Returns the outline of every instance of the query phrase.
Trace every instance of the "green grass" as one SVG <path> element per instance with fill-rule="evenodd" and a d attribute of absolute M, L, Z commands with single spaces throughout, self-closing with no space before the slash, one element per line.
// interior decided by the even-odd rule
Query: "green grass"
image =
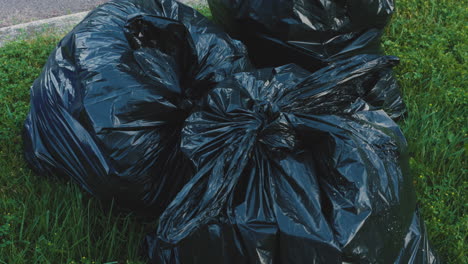
<path fill-rule="evenodd" d="M 466 213 L 467 182 L 466 175 L 467 101 L 465 60 L 467 51 L 466 22 L 466 1 L 442 0 L 399 0 L 398 11 L 387 31 L 384 41 L 384 46 L 388 54 L 400 56 L 402 62 L 396 72 L 402 86 L 409 112 L 408 117 L 400 123 L 409 142 L 414 180 L 432 244 L 446 263 L 468 263 L 466 240 L 468 221 Z M 103 209 L 98 201 L 90 197 L 73 184 L 53 179 L 46 180 L 33 174 L 27 167 L 23 159 L 20 132 L 28 110 L 30 85 L 39 74 L 48 56 L 60 37 L 48 35 L 11 43 L 0 49 L 0 263 L 114 263 L 139 263 L 138 250 L 139 244 L 144 234 L 155 229 L 155 223 L 146 223 L 131 216 Z M 205 7 L 203 14 L 209 14 Z"/>
<path fill-rule="evenodd" d="M 400 123 L 407 139 L 412 157 L 410 161 L 416 188 L 432 244 L 446 263 L 468 263 L 468 248 L 466 243 L 468 227 L 467 204 L 467 189 L 468 185 L 466 160 L 467 142 L 468 93 L 466 60 L 467 56 L 467 1 L 441 0 L 399 0 L 398 5 L 398 12 L 388 28 L 384 43 L 386 52 L 400 57 L 401 63 L 396 72 L 404 93 L 404 98 L 408 108 L 408 117 Z"/>

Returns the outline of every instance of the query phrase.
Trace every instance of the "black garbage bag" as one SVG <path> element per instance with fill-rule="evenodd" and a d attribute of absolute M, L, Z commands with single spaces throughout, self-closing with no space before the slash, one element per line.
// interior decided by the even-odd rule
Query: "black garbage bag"
<path fill-rule="evenodd" d="M 111 1 L 94 10 L 61 41 L 51 55 L 39 78 L 34 83 L 31 90 L 31 108 L 25 124 L 24 136 L 26 160 L 41 175 L 56 175 L 73 179 L 87 191 L 104 200 L 114 199 L 119 206 L 156 216 L 167 206 L 181 188 L 193 175 L 193 167 L 180 151 L 180 134 L 183 122 L 189 114 L 193 104 L 218 82 L 234 73 L 251 69 L 245 48 L 240 42 L 232 39 L 194 9 L 171 0 L 131 0 L 127 1 Z"/>
<path fill-rule="evenodd" d="M 397 259 L 394 263 L 402 263 L 400 264 L 409 263 L 441 263 L 434 251 L 431 249 L 426 231 L 425 225 L 420 216 L 417 209 L 413 216 L 412 222 L 408 232 L 405 237 L 405 242 L 404 247 L 401 251 Z"/>
<path fill-rule="evenodd" d="M 295 63 L 309 70 L 314 71 L 327 65 L 331 61 L 359 54 L 380 54 L 380 39 L 383 29 L 389 21 L 394 10 L 393 0 L 355 0 L 351 1 L 333 0 L 243 0 L 208 0 L 214 20 L 225 28 L 229 33 L 245 42 L 251 52 L 253 62 L 260 66 L 278 66 L 290 63 Z"/>
<path fill-rule="evenodd" d="M 373 88 L 367 86 L 378 72 L 396 63 L 396 58 L 365 55 L 359 56 L 337 62 L 312 74 L 295 65 L 287 65 L 271 70 L 262 70 L 250 73 L 240 73 L 216 86 L 208 95 L 201 107 L 188 118 L 182 132 L 182 150 L 197 168 L 197 173 L 182 190 L 162 215 L 157 232 L 147 236 L 145 246 L 151 263 L 343 263 L 413 263 L 420 263 L 410 256 L 431 252 L 420 240 L 424 233 L 417 224 L 415 197 L 408 171 L 407 143 L 400 129 L 384 111 L 371 108 L 356 91 Z"/>
<path fill-rule="evenodd" d="M 295 63 L 312 72 L 328 65 L 334 61 L 347 58 L 361 54 L 382 54 L 380 42 L 383 29 L 389 21 L 394 10 L 393 0 L 355 0 L 351 1 L 331 0 L 224 0 L 208 0 L 214 20 L 221 25 L 234 37 L 244 42 L 248 48 L 253 63 L 258 67 L 276 67 L 291 63 Z M 374 90 L 373 96 L 375 99 L 369 103 L 378 107 L 383 107 L 392 118 L 399 118 L 406 110 L 398 87 L 391 70 L 380 72 L 382 79 L 391 84 L 382 85 L 380 90 Z"/>

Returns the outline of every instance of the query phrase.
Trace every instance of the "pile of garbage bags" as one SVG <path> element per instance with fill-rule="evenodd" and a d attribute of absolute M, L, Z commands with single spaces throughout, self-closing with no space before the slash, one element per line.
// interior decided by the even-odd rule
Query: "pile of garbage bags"
<path fill-rule="evenodd" d="M 424 225 L 419 215 L 408 165 L 407 141 L 395 121 L 404 114 L 404 103 L 391 69 L 398 64 L 398 57 L 383 55 L 379 47 L 381 34 L 394 9 L 392 0 L 329 1 L 307 0 L 208 0 L 218 27 L 192 8 L 172 0 L 113 0 L 97 8 L 60 41 L 31 90 L 31 107 L 24 129 L 25 158 L 38 175 L 63 177 L 74 181 L 85 190 L 105 202 L 114 201 L 120 208 L 160 219 L 158 229 L 144 238 L 144 254 L 150 263 L 439 263 L 430 247 Z"/>

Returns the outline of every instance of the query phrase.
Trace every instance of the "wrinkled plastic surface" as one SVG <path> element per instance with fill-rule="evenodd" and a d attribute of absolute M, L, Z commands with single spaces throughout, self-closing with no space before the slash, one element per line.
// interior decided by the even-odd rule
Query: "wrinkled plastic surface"
<path fill-rule="evenodd" d="M 393 0 L 354 0 L 350 1 L 334 0 L 208 0 L 214 20 L 221 25 L 234 37 L 239 39 L 247 45 L 253 63 L 258 67 L 278 67 L 292 62 L 312 72 L 328 65 L 334 61 L 347 58 L 361 54 L 382 54 L 380 42 L 383 29 L 389 21 L 394 10 Z M 373 90 L 379 95 L 377 100 L 367 102 L 378 107 L 383 107 L 392 118 L 398 118 L 404 113 L 405 109 L 399 89 L 391 71 L 387 71 L 383 77 L 388 82 L 393 84 L 379 86 L 380 90 Z"/>
<path fill-rule="evenodd" d="M 359 54 L 373 54 L 380 53 L 380 38 L 382 29 L 387 25 L 394 10 L 393 0 L 354 0 L 350 1 L 332 0 L 208 0 L 215 21 L 225 27 L 229 33 L 245 41 L 251 52 L 254 62 L 261 66 L 280 66 L 292 62 L 312 71 L 322 68 L 330 61 Z"/>
<path fill-rule="evenodd" d="M 73 179 L 87 191 L 104 200 L 116 199 L 117 205 L 157 216 L 167 205 L 181 188 L 193 176 L 193 167 L 180 151 L 180 134 L 183 123 L 196 101 L 218 82 L 234 73 L 251 69 L 245 48 L 240 42 L 233 40 L 195 10 L 171 0 L 132 0 L 128 1 L 111 1 L 93 11 L 62 40 L 50 57 L 40 76 L 33 85 L 31 91 L 31 109 L 26 121 L 24 137 L 26 160 L 41 175 L 53 174 Z"/>
<path fill-rule="evenodd" d="M 405 237 L 404 247 L 401 251 L 395 263 L 402 263 L 400 264 L 409 263 L 425 263 L 441 263 L 434 251 L 432 251 L 430 245 L 427 234 L 426 230 L 425 225 L 419 214 L 418 209 L 414 214 L 409 230 Z"/>
<path fill-rule="evenodd" d="M 196 166 L 197 173 L 182 190 L 161 216 L 158 231 L 147 236 L 146 245 L 151 263 L 327 263 L 437 263 L 427 245 L 424 230 L 417 215 L 412 181 L 408 171 L 407 143 L 400 129 L 384 111 L 372 108 L 362 99 L 357 91 L 372 89 L 371 81 L 377 73 L 397 63 L 396 57 L 361 55 L 347 60 L 339 61 L 312 74 L 295 65 L 290 65 L 248 73 L 240 73 L 216 86 L 208 95 L 201 107 L 188 118 L 183 128 L 181 149 Z"/>

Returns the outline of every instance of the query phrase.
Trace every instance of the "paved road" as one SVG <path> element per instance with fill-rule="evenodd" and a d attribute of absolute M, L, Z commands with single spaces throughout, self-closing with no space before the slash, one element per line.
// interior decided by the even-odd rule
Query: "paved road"
<path fill-rule="evenodd" d="M 8 26 L 32 21 L 75 13 L 90 10 L 103 3 L 104 3 L 110 0 L 0 0 L 0 28 Z M 198 2 L 201 0 L 179 0 L 182 2 Z"/>
<path fill-rule="evenodd" d="M 0 27 L 3 27 L 32 21 L 47 18 L 75 13 L 92 9 L 99 5 L 108 1 L 109 0 L 0 0 Z"/>

